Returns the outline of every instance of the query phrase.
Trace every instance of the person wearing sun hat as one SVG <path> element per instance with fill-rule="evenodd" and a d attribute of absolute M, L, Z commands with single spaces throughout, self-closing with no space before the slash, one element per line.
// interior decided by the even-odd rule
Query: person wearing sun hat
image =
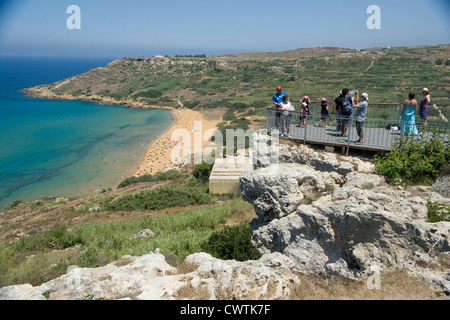
<path fill-rule="evenodd" d="M 369 98 L 367 93 L 364 93 L 361 95 L 362 101 L 358 103 L 354 106 L 356 110 L 354 118 L 355 119 L 356 127 L 357 134 L 359 139 L 355 142 L 359 143 L 363 143 L 364 141 L 364 131 L 363 126 L 367 115 L 368 103 Z"/>
<path fill-rule="evenodd" d="M 421 101 L 420 105 L 419 110 L 420 117 L 422 121 L 423 129 L 421 133 L 425 133 L 426 131 L 427 122 L 428 114 L 430 110 L 431 97 L 430 96 L 428 88 L 423 88 L 422 93 L 424 97 Z"/>
<path fill-rule="evenodd" d="M 279 86 L 276 88 L 276 92 L 273 96 L 272 101 L 274 105 L 277 110 L 275 120 L 275 127 L 279 129 L 281 129 L 279 127 L 281 123 L 281 111 L 280 113 L 278 109 L 280 109 L 282 101 L 283 96 L 287 95 L 285 94 L 287 93 L 282 92 L 282 88 L 283 87 Z"/>

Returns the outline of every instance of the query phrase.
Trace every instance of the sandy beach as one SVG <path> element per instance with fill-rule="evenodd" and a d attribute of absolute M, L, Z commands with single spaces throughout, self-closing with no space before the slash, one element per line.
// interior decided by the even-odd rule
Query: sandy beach
<path fill-rule="evenodd" d="M 205 138 L 205 133 L 210 132 L 217 127 L 217 124 L 221 121 L 220 119 L 210 120 L 205 117 L 201 112 L 183 108 L 179 109 L 172 109 L 172 114 L 174 118 L 173 124 L 160 136 L 150 144 L 145 153 L 144 157 L 139 165 L 134 172 L 134 176 L 141 176 L 147 174 L 153 174 L 167 170 L 174 169 L 183 164 L 182 156 L 188 154 L 193 154 L 199 150 L 194 150 L 194 136 L 202 137 L 201 142 L 202 150 L 212 142 Z M 191 141 L 190 143 L 185 140 L 180 138 L 180 134 L 184 133 L 184 137 L 188 136 Z M 174 147 L 176 150 L 173 156 Z"/>

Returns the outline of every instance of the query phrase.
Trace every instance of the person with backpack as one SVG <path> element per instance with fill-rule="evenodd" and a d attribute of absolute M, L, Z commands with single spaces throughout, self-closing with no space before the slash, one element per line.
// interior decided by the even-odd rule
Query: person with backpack
<path fill-rule="evenodd" d="M 349 96 L 350 90 L 346 88 L 342 90 L 342 96 L 340 100 L 339 98 L 338 104 L 340 108 L 341 112 L 342 119 L 341 120 L 341 136 L 345 138 L 347 131 L 348 127 L 348 123 L 353 112 L 353 108 L 357 106 L 356 105 L 354 98 Z M 358 101 L 359 99 L 358 90 L 355 90 L 356 98 Z"/>
<path fill-rule="evenodd" d="M 338 97 L 334 100 L 334 105 L 333 107 L 335 112 L 337 125 L 336 127 L 336 131 L 341 131 L 341 112 L 339 104 L 339 102 L 342 97 L 342 91 L 340 91 L 340 93 Z"/>

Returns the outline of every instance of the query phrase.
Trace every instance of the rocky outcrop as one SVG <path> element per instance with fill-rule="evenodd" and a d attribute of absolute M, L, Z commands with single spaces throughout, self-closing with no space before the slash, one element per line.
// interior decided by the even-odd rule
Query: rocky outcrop
<path fill-rule="evenodd" d="M 164 256 L 158 250 L 140 257 L 125 256 L 116 262 L 100 268 L 87 268 L 69 267 L 67 274 L 34 288 L 29 284 L 0 288 L 0 300 L 26 299 L 31 300 L 43 300 L 108 299 L 164 300 L 179 299 L 225 299 L 229 300 L 240 299 L 265 299 L 269 297 L 276 299 L 288 299 L 293 289 L 300 284 L 299 278 L 291 271 L 293 264 L 288 257 L 277 253 L 265 255 L 258 261 L 239 262 L 219 260 L 206 253 L 198 253 L 188 256 L 183 264 L 178 270 L 167 263 Z"/>
<path fill-rule="evenodd" d="M 449 222 L 427 223 L 427 199 L 450 204 L 450 200 L 426 188 L 413 188 L 410 192 L 385 185 L 383 178 L 371 172 L 370 166 L 343 158 L 339 160 L 332 154 L 319 154 L 312 150 L 304 152 L 300 148 L 284 146 L 271 142 L 267 152 L 257 154 L 256 169 L 241 176 L 240 182 L 243 198 L 254 205 L 258 218 L 251 222 L 253 244 L 262 253 L 279 252 L 293 260 L 297 271 L 313 274 L 336 274 L 354 279 L 367 277 L 375 267 L 381 270 L 406 269 L 438 290 L 450 293 L 450 246 L 449 242 L 450 226 Z M 280 163 L 270 163 L 266 160 L 270 151 L 273 155 L 273 148 L 278 148 Z M 418 196 L 419 189 L 424 191 Z"/>

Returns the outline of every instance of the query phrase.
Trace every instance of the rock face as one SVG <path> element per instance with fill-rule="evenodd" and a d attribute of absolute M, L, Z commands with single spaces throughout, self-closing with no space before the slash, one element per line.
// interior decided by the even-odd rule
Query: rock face
<path fill-rule="evenodd" d="M 254 205 L 258 219 L 253 220 L 251 224 L 253 245 L 262 253 L 280 252 L 295 262 L 295 269 L 303 273 L 320 274 L 332 273 L 351 278 L 363 278 L 368 276 L 375 267 L 381 270 L 396 269 L 409 269 L 410 273 L 424 280 L 431 286 L 448 293 L 450 289 L 450 246 L 449 242 L 450 226 L 449 222 L 427 223 L 427 199 L 450 204 L 450 200 L 426 189 L 422 196 L 415 196 L 412 192 L 396 189 L 385 185 L 383 178 L 370 172 L 370 166 L 353 161 L 338 161 L 334 155 L 317 154 L 313 151 L 301 152 L 301 148 L 295 148 L 279 145 L 280 163 L 270 164 L 266 161 L 255 161 L 257 170 L 242 174 L 240 181 L 243 198 Z M 268 155 L 259 154 L 263 159 Z"/>
<path fill-rule="evenodd" d="M 269 297 L 276 299 L 285 299 L 289 298 L 292 288 L 299 285 L 300 281 L 296 275 L 292 273 L 293 264 L 289 258 L 278 253 L 264 255 L 259 261 L 240 262 L 219 260 L 206 253 L 198 253 L 188 256 L 184 263 L 185 272 L 180 272 L 166 263 L 163 255 L 157 252 L 138 257 L 124 256 L 118 261 L 99 268 L 72 268 L 64 275 L 37 287 L 33 287 L 29 284 L 0 288 L 0 300 L 26 299 L 31 300 L 70 300 L 91 298 L 149 300 L 172 299 L 263 299 Z"/>

